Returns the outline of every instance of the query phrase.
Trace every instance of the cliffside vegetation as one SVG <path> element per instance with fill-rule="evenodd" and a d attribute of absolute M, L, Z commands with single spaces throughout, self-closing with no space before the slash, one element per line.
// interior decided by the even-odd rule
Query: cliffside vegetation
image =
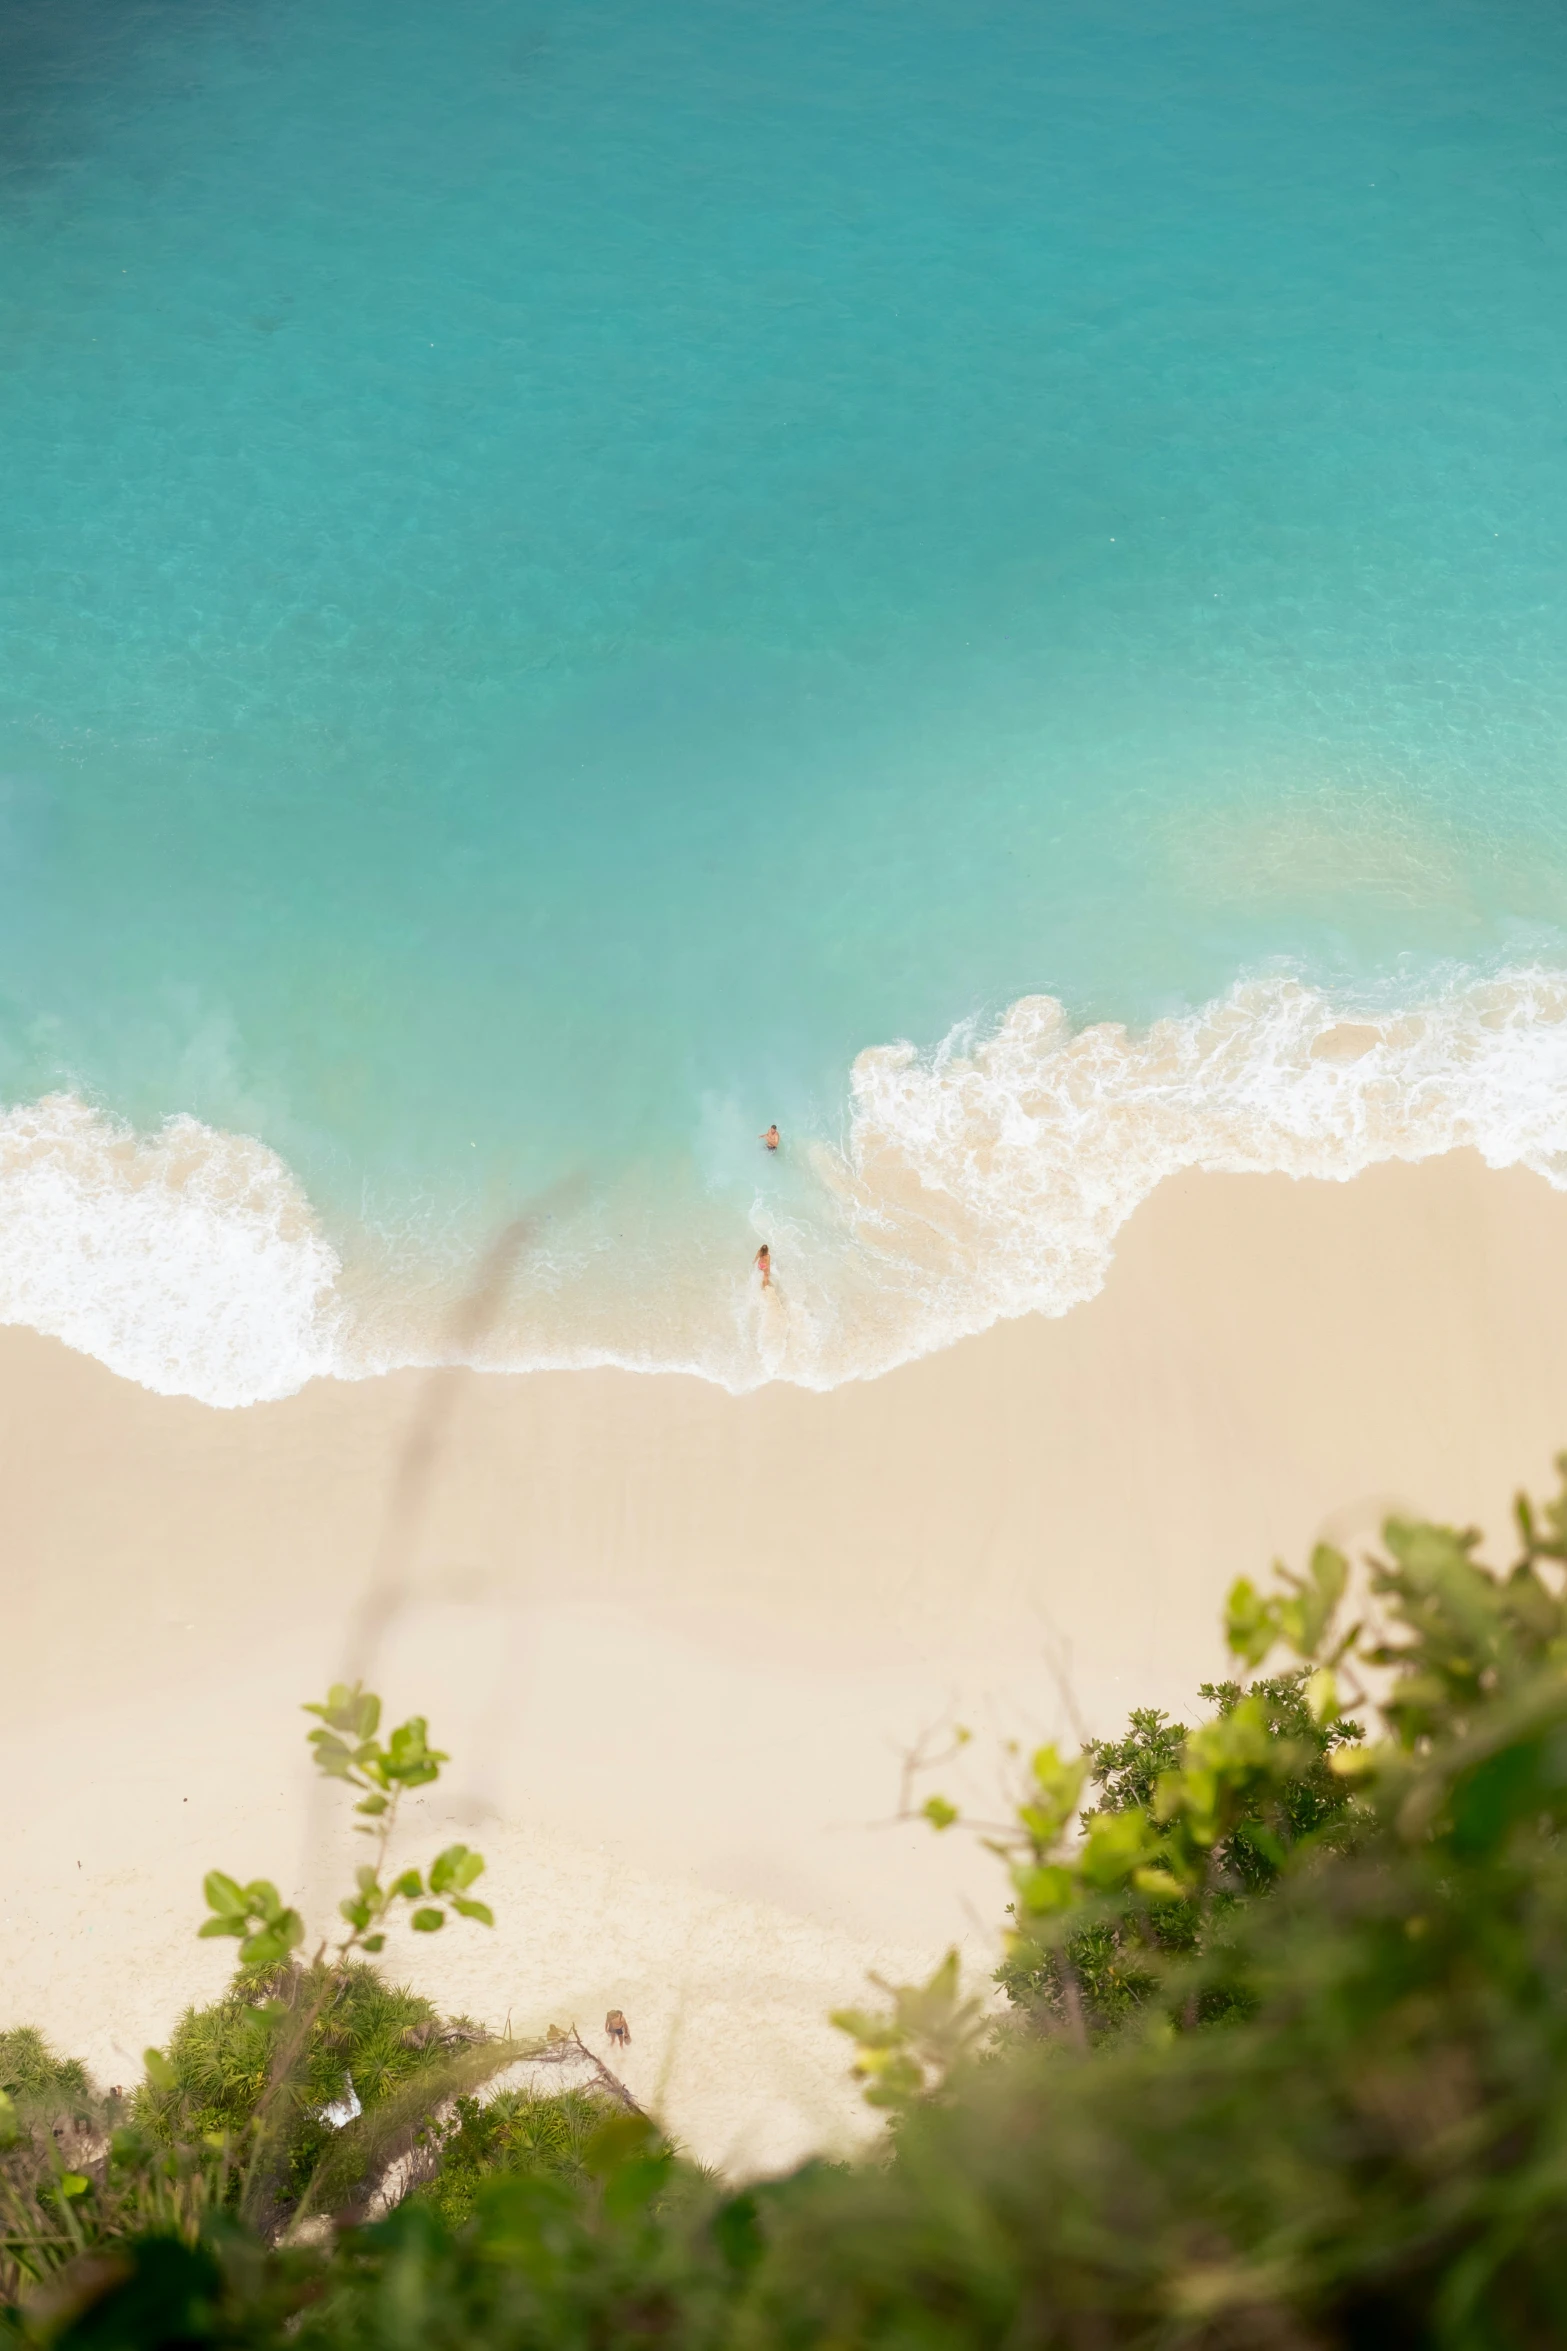
<path fill-rule="evenodd" d="M 174 2343 L 394 2351 L 413 2346 L 885 2346 L 887 2351 L 1375 2346 L 1540 2351 L 1567 2338 L 1567 1461 L 1562 1495 L 1539 1514 L 1520 1501 L 1514 1563 L 1486 1568 L 1474 1532 L 1395 1520 L 1367 1563 L 1320 1546 L 1303 1573 L 1233 1590 L 1225 1627 L 1234 1669 L 1190 1727 L 1148 1711 L 1075 1757 L 1041 1747 L 1002 1817 L 970 1823 L 940 1794 L 923 1806 L 938 1833 L 984 1835 L 1008 1873 L 1004 2010 L 960 1982 L 956 1963 L 839 2020 L 888 2133 L 874 2155 L 734 2193 L 684 2160 L 605 2078 L 556 2100 L 484 2092 L 514 2053 L 376 1977 L 372 1941 L 392 1904 L 462 1916 L 478 1856 L 390 1877 L 383 1847 L 342 1910 L 347 1933 L 300 1964 L 303 1927 L 272 1889 L 208 1879 L 214 1932 L 238 1933 L 246 1966 L 228 2000 L 185 2021 L 120 2114 L 27 2033 L 0 2039 L 5 2250 L 12 2333 L 68 2351 Z M 344 1691 L 321 1711 L 368 1795 L 395 1796 L 394 1741 L 364 1762 L 366 1694 Z M 322 2112 L 347 2077 L 362 2111 L 338 2128 Z M 393 2162 L 403 2194 L 382 2219 L 366 2219 Z"/>

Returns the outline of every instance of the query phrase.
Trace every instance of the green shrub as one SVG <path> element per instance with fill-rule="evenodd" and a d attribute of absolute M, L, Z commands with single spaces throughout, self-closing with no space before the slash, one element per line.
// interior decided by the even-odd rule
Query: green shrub
<path fill-rule="evenodd" d="M 607 2117 L 603 2095 L 577 2089 L 547 2096 L 526 2090 L 503 2092 L 483 2105 L 474 2097 L 458 2099 L 454 2120 L 439 2140 L 438 2170 L 433 2180 L 415 2194 L 450 2227 L 470 2218 L 478 2191 L 487 2179 L 505 2176 L 552 2178 L 580 2188 L 589 2178 L 586 2150 Z"/>
<path fill-rule="evenodd" d="M 1480 1566 L 1473 1533 L 1393 1520 L 1353 1618 L 1348 1563 L 1329 1550 L 1267 1592 L 1237 1585 L 1226 1618 L 1238 1675 L 1209 1692 L 1214 1714 L 1188 1731 L 1150 1713 L 1079 1759 L 1038 1751 L 1012 1817 L 985 1830 L 1006 1861 L 1024 2002 L 992 2022 L 964 1999 L 955 1963 L 852 2023 L 869 2091 L 895 2104 L 898 2125 L 874 2156 L 733 2196 L 683 2162 L 640 2116 L 617 2116 L 562 2146 L 521 2106 L 458 2112 L 448 2176 L 311 2264 L 201 2221 L 175 2258 L 168 2228 L 123 2239 L 99 2272 L 76 2270 L 75 2302 L 32 2301 L 19 2324 L 58 2351 L 195 2343 L 287 2351 L 939 2351 L 1554 2351 L 1567 2337 L 1567 1477 L 1562 1495 L 1539 1520 L 1520 1507 L 1521 1555 L 1507 1572 Z M 1091 1936 L 1135 1982 L 1118 2006 L 1101 1997 L 1078 1963 Z M 1286 1670 L 1248 1682 L 1282 1648 Z"/>
<path fill-rule="evenodd" d="M 275 2191 L 284 2212 L 297 2205 L 326 2156 L 343 2145 L 341 2126 L 326 2118 L 330 2109 L 357 2101 L 365 2118 L 380 2114 L 402 2093 L 425 2082 L 434 2102 L 447 2093 L 454 2057 L 487 2045 L 491 2038 L 467 2019 L 442 2020 L 427 1998 L 388 1984 L 367 1961 L 332 1968 L 283 1965 L 241 1972 L 220 2001 L 187 2011 L 164 2050 L 159 2083 L 149 2080 L 135 2098 L 135 2118 L 165 2148 L 194 2146 L 221 2136 L 240 2149 L 286 2055 L 276 2128 L 284 2148 Z M 370 2162 L 373 2136 L 368 2128 L 353 2135 Z M 364 2176 L 350 2167 L 350 2189 Z M 499 2048 L 493 2063 L 508 2061 Z"/>
<path fill-rule="evenodd" d="M 1059 1947 L 1042 1946 L 1025 1931 L 1019 1932 L 996 1975 L 1011 2001 L 1045 2026 L 1073 2010 L 1090 2039 L 1120 2029 L 1156 1990 L 1161 1976 L 1147 1964 L 1151 1950 L 1163 1961 L 1194 1954 L 1236 1904 L 1272 1887 L 1291 1853 L 1307 1842 L 1320 1845 L 1334 1826 L 1346 1826 L 1352 1798 L 1351 1784 L 1331 1766 L 1335 1751 L 1362 1738 L 1361 1725 L 1345 1718 L 1314 1719 L 1307 1699 L 1305 1667 L 1244 1685 L 1235 1680 L 1200 1685 L 1199 1693 L 1222 1724 L 1246 1701 L 1261 1713 L 1264 1736 L 1285 1768 L 1252 1775 L 1231 1818 L 1212 1842 L 1206 1887 L 1164 1901 L 1133 1920 L 1117 1915 L 1074 1927 Z M 1173 1781 L 1195 1732 L 1156 1710 L 1135 1710 L 1121 1739 L 1085 1741 L 1083 1755 L 1096 1800 L 1077 1815 L 1084 1828 L 1099 1818 L 1152 1816 L 1161 1785 Z M 1229 2002 L 1211 1988 L 1200 1996 L 1203 2021 L 1214 2021 Z"/>
<path fill-rule="evenodd" d="M 678 2344 L 686 2351 L 725 2343 L 737 2292 L 756 2251 L 752 2200 L 725 2198 L 705 2175 L 680 2160 L 644 2117 L 622 2112 L 602 2119 L 582 2142 L 571 2173 L 530 2167 L 478 2182 L 468 2217 L 454 2227 L 425 2196 L 412 2199 L 381 2224 L 345 2241 L 325 2289 L 304 2314 L 295 2339 L 301 2351 L 379 2351 L 394 2344 L 430 2351 L 465 2351 L 472 2345 L 645 2348 Z"/>
<path fill-rule="evenodd" d="M 0 2031 L 0 2092 L 19 2107 L 56 2112 L 88 2107 L 95 2097 L 85 2068 L 78 2060 L 58 2057 L 37 2029 L 25 2026 Z"/>

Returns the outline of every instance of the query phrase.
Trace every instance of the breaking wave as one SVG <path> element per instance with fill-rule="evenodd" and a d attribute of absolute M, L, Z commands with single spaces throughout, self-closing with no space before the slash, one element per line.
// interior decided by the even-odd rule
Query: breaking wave
<path fill-rule="evenodd" d="M 1064 1313 L 1102 1288 L 1121 1225 L 1164 1178 L 1187 1168 L 1346 1181 L 1379 1160 L 1415 1161 L 1472 1146 L 1493 1166 L 1525 1165 L 1567 1190 L 1567 975 L 1529 969 L 1459 986 L 1411 1011 L 1360 1010 L 1294 978 L 1242 982 L 1220 1001 L 1134 1034 L 1114 1023 L 1073 1030 L 1060 1004 L 1045 996 L 1018 1001 L 991 1036 L 969 1048 L 956 1036 L 928 1057 L 902 1045 L 862 1053 L 852 1070 L 850 1141 L 838 1164 L 821 1161 L 862 1254 L 917 1296 L 924 1350 L 1008 1316 Z"/>
<path fill-rule="evenodd" d="M 338 1263 L 292 1173 L 266 1146 L 180 1115 L 149 1138 L 65 1095 L 56 1095 L 0 1116 L 0 1319 L 46 1332 L 153 1391 L 233 1407 L 287 1394 L 314 1374 L 336 1368 L 333 1302 Z"/>
<path fill-rule="evenodd" d="M 1567 975 L 1534 969 L 1455 984 L 1414 1010 L 1368 1011 L 1290 977 L 1245 981 L 1218 1002 L 1135 1033 L 1108 1023 L 1075 1030 L 1054 999 L 1023 999 L 981 1040 L 957 1032 L 932 1054 L 899 1044 L 865 1051 L 852 1068 L 843 1137 L 804 1146 L 793 1191 L 752 1205 L 751 1224 L 772 1239 L 778 1286 L 763 1295 L 744 1277 L 745 1248 L 683 1245 L 673 1228 L 639 1274 L 592 1232 L 592 1209 L 519 1293 L 481 1353 L 488 1368 L 604 1363 L 697 1373 L 738 1391 L 777 1377 L 818 1389 L 877 1374 L 1010 1316 L 1065 1313 L 1103 1286 L 1121 1225 L 1164 1177 L 1187 1168 L 1346 1180 L 1378 1160 L 1420 1160 L 1468 1145 L 1494 1166 L 1524 1165 L 1567 1190 Z M 0 1319 L 46 1331 L 151 1389 L 230 1407 L 285 1395 L 322 1372 L 351 1377 L 442 1357 L 444 1323 L 429 1283 L 420 1312 L 370 1315 L 293 1173 L 267 1146 L 177 1117 L 149 1138 L 65 1095 L 0 1116 Z"/>

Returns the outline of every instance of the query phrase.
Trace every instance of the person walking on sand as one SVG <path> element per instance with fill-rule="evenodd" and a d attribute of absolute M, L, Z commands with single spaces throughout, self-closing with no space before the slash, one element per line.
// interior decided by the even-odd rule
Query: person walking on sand
<path fill-rule="evenodd" d="M 777 1152 L 780 1146 L 780 1136 L 777 1124 L 773 1123 L 759 1136 L 768 1152 Z"/>
<path fill-rule="evenodd" d="M 761 1287 L 765 1290 L 771 1287 L 771 1267 L 770 1246 L 764 1243 L 758 1250 L 755 1260 L 755 1266 L 761 1277 Z"/>

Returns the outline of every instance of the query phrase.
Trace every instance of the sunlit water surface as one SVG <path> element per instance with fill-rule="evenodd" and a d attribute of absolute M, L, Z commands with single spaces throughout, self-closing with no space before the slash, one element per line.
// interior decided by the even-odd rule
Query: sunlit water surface
<path fill-rule="evenodd" d="M 1526 0 L 221 0 L 13 0 L 0 27 L 0 1305 L 148 1382 L 231 1402 L 431 1353 L 484 1241 L 530 1202 L 538 1217 L 479 1353 L 494 1363 L 618 1361 L 831 1385 L 1010 1314 L 1091 1294 L 1121 1219 L 1162 1173 L 1192 1162 L 1328 1173 L 1467 1140 L 1567 1181 L 1567 17 Z M 765 1237 L 779 1278 L 763 1297 L 749 1263 Z"/>

